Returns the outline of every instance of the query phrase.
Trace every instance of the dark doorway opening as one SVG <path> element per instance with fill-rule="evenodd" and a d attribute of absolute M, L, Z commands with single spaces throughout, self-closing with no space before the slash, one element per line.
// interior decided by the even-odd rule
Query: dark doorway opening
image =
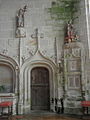
<path fill-rule="evenodd" d="M 36 67 L 32 69 L 31 72 L 31 109 L 34 110 L 49 110 L 50 108 L 50 98 L 49 83 L 49 72 L 47 68 L 43 67 Z"/>

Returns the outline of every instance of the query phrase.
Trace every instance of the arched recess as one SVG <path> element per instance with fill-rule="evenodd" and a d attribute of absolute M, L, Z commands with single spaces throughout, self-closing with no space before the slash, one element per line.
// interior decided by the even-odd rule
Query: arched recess
<path fill-rule="evenodd" d="M 0 54 L 0 68 L 1 74 L 0 72 L 1 76 L 0 74 L 0 79 L 2 83 L 2 85 L 4 85 L 3 82 L 7 82 L 7 79 L 10 79 L 12 83 L 12 90 L 9 90 L 9 87 L 8 90 L 5 92 L 4 90 L 4 95 L 8 96 L 9 94 L 12 95 L 18 93 L 18 81 L 19 77 L 18 79 L 19 74 L 18 70 L 19 72 L 19 69 L 18 64 L 11 58 L 7 56 Z M 3 90 L 2 92 L 0 94 L 3 94 Z M 1 79 L 2 77 L 3 81 Z M 6 77 L 6 81 L 5 79 Z"/>
<path fill-rule="evenodd" d="M 56 64 L 51 61 L 50 59 L 46 58 L 38 51 L 37 52 L 32 58 L 27 60 L 22 67 L 20 73 L 20 79 L 21 77 L 20 82 L 20 101 L 19 99 L 20 103 L 20 114 L 24 113 L 28 113 L 26 112 L 31 110 L 31 72 L 33 68 L 38 67 L 43 67 L 47 69 L 48 69 L 49 73 L 49 77 L 50 91 L 50 109 L 53 109 L 53 107 L 51 103 L 51 99 L 54 98 L 55 98 L 56 80 L 56 74 L 57 68 Z"/>

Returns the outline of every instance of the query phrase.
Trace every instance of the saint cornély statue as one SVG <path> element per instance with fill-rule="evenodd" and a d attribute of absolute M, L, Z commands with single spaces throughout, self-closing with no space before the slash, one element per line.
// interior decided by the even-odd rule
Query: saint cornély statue
<path fill-rule="evenodd" d="M 25 7 L 19 9 L 17 14 L 16 17 L 16 36 L 17 38 L 21 38 L 26 37 L 26 31 L 24 27 L 24 18 L 25 16 L 24 15 L 27 9 L 27 5 L 23 6 Z"/>
<path fill-rule="evenodd" d="M 27 5 L 26 5 L 22 8 L 20 8 L 16 16 L 16 26 L 19 27 L 24 27 L 24 13 L 25 13 L 27 9 Z"/>

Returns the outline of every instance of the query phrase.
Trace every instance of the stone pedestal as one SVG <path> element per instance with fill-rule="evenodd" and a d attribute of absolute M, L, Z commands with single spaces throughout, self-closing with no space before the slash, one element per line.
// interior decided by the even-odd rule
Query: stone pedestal
<path fill-rule="evenodd" d="M 16 38 L 22 38 L 26 37 L 26 31 L 24 27 L 18 27 L 16 30 Z"/>
<path fill-rule="evenodd" d="M 80 103 L 80 101 L 84 99 L 84 95 L 81 93 L 84 91 L 85 85 L 84 69 L 84 58 L 83 47 L 81 43 L 79 42 L 70 42 L 72 43 L 68 43 L 64 45 L 64 79 L 65 89 L 64 93 L 65 91 L 64 96 L 65 94 L 64 102 L 64 106 L 66 110 L 66 112 L 69 112 L 70 114 L 70 111 L 66 109 L 68 109 L 72 110 L 73 108 L 75 113 L 77 111 L 77 109 L 81 108 Z M 75 110 L 76 108 L 76 111 Z"/>

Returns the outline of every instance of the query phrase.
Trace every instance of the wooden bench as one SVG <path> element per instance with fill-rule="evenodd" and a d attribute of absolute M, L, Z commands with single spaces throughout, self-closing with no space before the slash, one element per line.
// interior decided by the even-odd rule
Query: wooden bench
<path fill-rule="evenodd" d="M 90 107 L 90 101 L 81 101 L 81 105 L 83 109 L 83 114 L 88 114 L 88 107 Z"/>
<path fill-rule="evenodd" d="M 0 102 L 0 107 L 2 108 L 1 115 L 11 115 L 12 113 L 12 108 L 13 102 L 11 101 L 2 101 L 4 102 Z M 8 113 L 4 113 L 3 110 L 3 108 L 8 108 Z"/>

